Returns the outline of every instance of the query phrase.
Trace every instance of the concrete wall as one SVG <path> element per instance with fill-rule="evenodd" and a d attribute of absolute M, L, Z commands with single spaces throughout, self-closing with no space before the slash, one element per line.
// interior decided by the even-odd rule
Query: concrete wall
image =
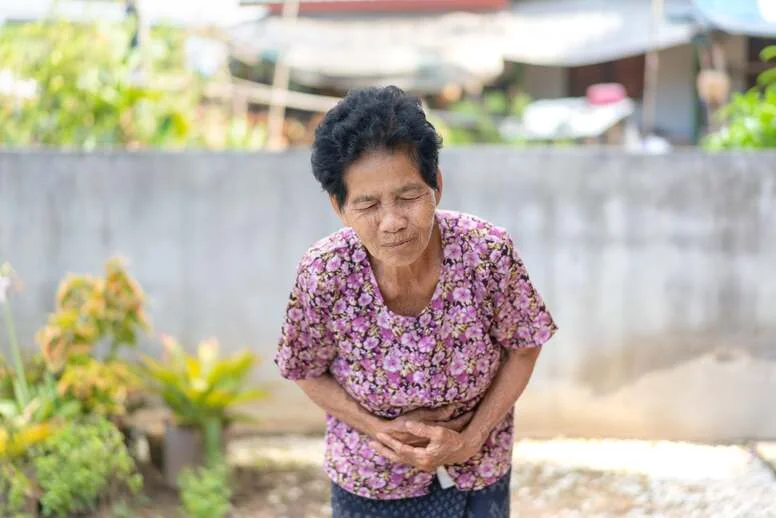
<path fill-rule="evenodd" d="M 452 149 L 442 153 L 446 184 L 443 206 L 475 213 L 507 227 L 513 234 L 534 280 L 556 317 L 562 331 L 546 346 L 533 382 L 518 407 L 519 432 L 528 435 L 606 435 L 716 440 L 776 436 L 776 231 L 776 154 L 706 156 L 691 151 L 664 156 L 625 155 L 616 150 L 587 149 L 518 151 L 500 148 Z M 150 309 L 157 330 L 177 335 L 189 343 L 214 334 L 230 349 L 252 346 L 267 360 L 257 376 L 275 389 L 275 399 L 257 408 L 267 428 L 295 429 L 321 426 L 321 416 L 291 383 L 280 382 L 270 361 L 296 262 L 310 243 L 338 226 L 309 172 L 307 151 L 282 154 L 110 154 L 0 153 L 0 257 L 12 261 L 27 286 L 15 300 L 19 331 L 27 344 L 52 307 L 56 284 L 66 272 L 98 272 L 107 256 L 120 253 L 130 258 L 132 270 L 150 294 Z"/>

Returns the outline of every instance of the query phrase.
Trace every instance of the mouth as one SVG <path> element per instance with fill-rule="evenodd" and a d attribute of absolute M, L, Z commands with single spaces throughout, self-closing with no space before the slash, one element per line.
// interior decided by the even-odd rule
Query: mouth
<path fill-rule="evenodd" d="M 394 249 L 397 248 L 401 247 L 409 243 L 414 239 L 410 238 L 405 240 L 396 242 L 397 243 L 393 243 L 382 245 L 386 248 Z"/>

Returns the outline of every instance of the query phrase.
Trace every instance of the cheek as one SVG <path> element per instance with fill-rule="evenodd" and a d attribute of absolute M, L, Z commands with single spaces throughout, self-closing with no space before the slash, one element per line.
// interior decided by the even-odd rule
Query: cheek
<path fill-rule="evenodd" d="M 433 227 L 435 219 L 435 206 L 432 199 L 428 202 L 419 204 L 413 208 L 412 215 L 413 224 L 420 230 L 425 231 L 430 231 Z"/>
<path fill-rule="evenodd" d="M 376 242 L 379 231 L 378 217 L 372 215 L 364 215 L 351 222 L 351 226 L 354 230 L 362 242 L 367 245 L 370 245 Z"/>

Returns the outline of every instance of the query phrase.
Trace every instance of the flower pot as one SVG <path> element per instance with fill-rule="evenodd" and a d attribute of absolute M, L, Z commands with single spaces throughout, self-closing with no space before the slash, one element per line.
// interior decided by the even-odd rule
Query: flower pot
<path fill-rule="evenodd" d="M 166 483 L 172 487 L 177 487 L 177 480 L 182 470 L 188 467 L 201 467 L 206 461 L 204 436 L 199 428 L 188 426 L 181 426 L 171 421 L 167 421 L 165 429 L 162 465 L 162 472 Z M 225 452 L 225 441 L 222 432 L 221 437 L 221 452 Z"/>

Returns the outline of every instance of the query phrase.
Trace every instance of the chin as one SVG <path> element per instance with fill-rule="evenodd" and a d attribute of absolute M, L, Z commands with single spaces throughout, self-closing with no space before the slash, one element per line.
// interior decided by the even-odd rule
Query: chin
<path fill-rule="evenodd" d="M 396 267 L 401 267 L 410 265 L 416 262 L 422 255 L 422 250 L 419 250 L 415 247 L 406 247 L 406 248 L 382 250 L 379 257 L 380 261 L 387 266 Z"/>

